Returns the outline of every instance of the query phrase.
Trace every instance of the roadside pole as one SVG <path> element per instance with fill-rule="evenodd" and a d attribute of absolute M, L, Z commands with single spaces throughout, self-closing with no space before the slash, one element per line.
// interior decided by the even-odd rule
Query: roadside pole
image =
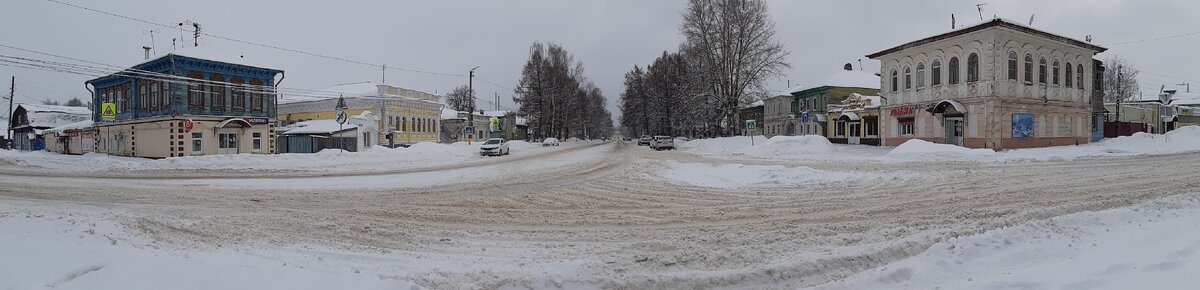
<path fill-rule="evenodd" d="M 746 120 L 746 125 L 747 129 L 746 131 L 751 140 L 752 146 L 754 146 L 754 132 L 757 126 L 756 121 L 754 120 Z"/>

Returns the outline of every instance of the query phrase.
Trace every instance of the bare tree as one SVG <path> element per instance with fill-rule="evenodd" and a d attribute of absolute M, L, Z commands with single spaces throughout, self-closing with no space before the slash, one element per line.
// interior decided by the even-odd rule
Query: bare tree
<path fill-rule="evenodd" d="M 561 46 L 552 43 L 548 44 L 536 43 L 531 45 L 529 58 L 523 69 L 515 91 L 514 100 L 519 106 L 519 112 L 527 116 L 529 127 L 535 139 L 550 137 L 565 138 L 573 137 L 584 138 L 597 138 L 610 136 L 613 130 L 611 115 L 604 106 L 605 102 L 602 92 L 583 76 L 583 65 Z"/>
<path fill-rule="evenodd" d="M 41 102 L 42 105 L 60 105 L 60 102 L 54 100 L 46 99 Z"/>
<path fill-rule="evenodd" d="M 76 97 L 69 100 L 63 105 L 67 106 L 78 107 L 83 107 L 85 104 L 80 99 Z"/>
<path fill-rule="evenodd" d="M 716 105 L 720 112 L 719 120 L 715 120 L 726 134 L 735 133 L 739 127 L 736 123 L 739 104 L 749 102 L 747 91 L 765 91 L 764 83 L 769 78 L 780 74 L 782 70 L 790 67 L 785 60 L 789 53 L 775 37 L 774 22 L 769 19 L 767 4 L 762 0 L 689 0 L 688 6 L 684 12 L 681 33 L 685 39 L 683 52 L 687 55 L 698 59 L 712 96 L 718 98 Z"/>
<path fill-rule="evenodd" d="M 1128 101 L 1137 97 L 1140 91 L 1139 84 L 1137 80 L 1139 70 L 1118 54 L 1108 57 L 1105 61 L 1105 70 L 1103 74 L 1103 78 L 1104 84 L 1103 88 L 1104 94 L 1104 101 L 1107 103 L 1114 103 L 1119 100 L 1124 101 Z"/>
<path fill-rule="evenodd" d="M 458 111 L 469 111 L 473 106 L 474 99 L 472 98 L 469 86 L 461 85 L 452 90 L 451 92 L 446 95 L 446 104 L 450 109 Z"/>

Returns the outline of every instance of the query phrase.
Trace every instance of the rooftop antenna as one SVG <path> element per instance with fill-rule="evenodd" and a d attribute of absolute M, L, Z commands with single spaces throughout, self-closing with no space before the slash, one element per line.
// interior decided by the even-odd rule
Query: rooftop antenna
<path fill-rule="evenodd" d="M 859 67 L 860 71 L 863 71 L 862 59 L 860 58 L 858 59 Z"/>
<path fill-rule="evenodd" d="M 1028 26 L 1032 26 L 1033 21 L 1034 23 L 1034 18 L 1036 15 L 1037 14 L 1032 14 L 1034 15 L 1031 15 L 1028 25 Z"/>
<path fill-rule="evenodd" d="M 982 12 L 983 6 L 990 4 L 988 3 L 981 3 L 975 5 L 979 14 L 980 20 L 983 21 Z"/>
<path fill-rule="evenodd" d="M 192 24 L 194 28 L 194 46 L 198 47 L 198 39 L 201 33 L 201 27 L 199 23 L 197 23 L 193 22 Z"/>
<path fill-rule="evenodd" d="M 952 12 L 951 17 L 952 29 L 956 29 L 957 28 L 956 24 L 956 20 L 954 15 Z"/>
<path fill-rule="evenodd" d="M 158 31 L 156 31 L 152 29 L 151 30 L 147 30 L 143 32 L 146 33 L 150 35 L 151 43 L 150 42 L 150 47 L 152 51 L 153 54 L 157 54 L 155 41 L 154 34 Z"/>
<path fill-rule="evenodd" d="M 142 49 L 144 50 L 145 60 L 149 60 L 150 58 L 151 51 L 151 47 L 145 46 L 143 46 Z"/>
<path fill-rule="evenodd" d="M 1086 35 L 1085 39 L 1088 43 L 1092 42 L 1092 36 L 1090 35 Z"/>

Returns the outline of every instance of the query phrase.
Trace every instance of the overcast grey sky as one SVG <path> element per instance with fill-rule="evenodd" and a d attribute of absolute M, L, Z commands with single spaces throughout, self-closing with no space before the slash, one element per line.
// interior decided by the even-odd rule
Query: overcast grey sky
<path fill-rule="evenodd" d="M 486 100 L 499 93 L 502 106 L 515 108 L 510 96 L 532 41 L 560 43 L 585 64 L 585 75 L 602 88 L 615 116 L 624 73 L 636 65 L 648 64 L 664 50 L 674 50 L 679 42 L 680 13 L 687 1 L 614 0 L 610 1 L 560 0 L 493 1 L 224 1 L 116 0 L 98 1 L 58 0 L 159 23 L 198 22 L 205 33 L 389 66 L 445 73 L 465 74 L 471 67 L 480 66 L 477 76 L 498 85 L 476 81 L 477 95 Z M 864 55 L 949 30 L 951 12 L 964 25 L 980 21 L 974 4 L 985 1 L 984 18 L 995 16 L 1026 22 L 1035 13 L 1034 28 L 1079 39 L 1092 34 L 1093 43 L 1111 48 L 1107 54 L 1121 54 L 1142 70 L 1142 88 L 1190 81 L 1200 87 L 1199 35 L 1119 45 L 1115 43 L 1200 32 L 1200 3 L 1193 0 L 1136 1 L 1116 0 L 843 1 L 769 1 L 778 36 L 791 52 L 788 74 L 770 82 L 772 89 L 784 89 L 788 79 L 794 84 L 815 84 L 845 63 L 862 59 L 868 71 L 879 71 L 878 63 L 865 59 Z M 0 44 L 64 55 L 124 67 L 143 61 L 142 46 L 151 45 L 149 30 L 156 30 L 154 46 L 160 56 L 171 51 L 171 40 L 181 34 L 177 31 L 40 0 L 11 0 L 0 11 Z M 283 88 L 321 89 L 343 83 L 380 80 L 380 69 L 202 36 L 200 45 L 269 62 L 288 73 Z M 82 82 L 90 77 L 0 66 L 0 77 L 17 76 L 18 102 L 88 96 Z M 388 71 L 388 84 L 442 94 L 467 82 L 466 78 Z M 44 57 L 0 47 L 0 55 Z"/>

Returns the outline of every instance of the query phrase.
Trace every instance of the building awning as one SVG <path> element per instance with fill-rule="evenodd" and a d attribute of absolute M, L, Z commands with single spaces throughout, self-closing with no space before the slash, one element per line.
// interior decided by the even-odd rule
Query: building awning
<path fill-rule="evenodd" d="M 245 127 L 251 127 L 252 125 L 247 121 L 241 118 L 232 118 L 223 121 L 219 123 L 214 127 L 217 128 L 223 128 L 227 125 L 232 122 L 238 122 Z"/>
<path fill-rule="evenodd" d="M 839 120 L 845 120 L 847 119 L 851 121 L 860 121 L 861 119 L 856 113 L 850 112 L 843 112 L 838 119 Z"/>
<path fill-rule="evenodd" d="M 827 116 L 823 114 L 817 114 L 815 115 L 817 122 L 827 122 Z"/>
<path fill-rule="evenodd" d="M 943 100 L 939 102 L 933 103 L 926 110 L 932 113 L 946 113 L 947 108 L 953 107 L 954 111 L 964 114 L 968 113 L 967 108 L 959 102 L 951 100 Z"/>

